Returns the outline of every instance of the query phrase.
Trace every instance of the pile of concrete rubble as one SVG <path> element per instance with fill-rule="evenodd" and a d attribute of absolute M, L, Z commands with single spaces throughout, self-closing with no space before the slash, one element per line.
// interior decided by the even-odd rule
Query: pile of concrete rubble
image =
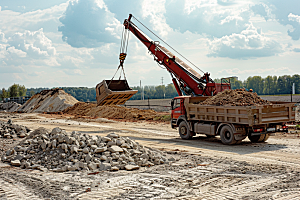
<path fill-rule="evenodd" d="M 15 137 L 23 138 L 27 136 L 30 131 L 31 130 L 26 127 L 21 125 L 16 124 L 12 124 L 11 120 L 8 120 L 8 122 L 4 122 L 0 121 L 0 138 L 17 138 Z"/>
<path fill-rule="evenodd" d="M 18 110 L 21 105 L 15 102 L 8 102 L 4 103 L 0 103 L 0 111 L 10 112 L 14 112 Z"/>
<path fill-rule="evenodd" d="M 150 166 L 168 163 L 168 160 L 163 156 L 159 150 L 153 150 L 145 147 L 126 137 L 120 137 L 114 133 L 109 133 L 106 137 L 92 136 L 74 131 L 71 134 L 59 128 L 55 128 L 49 133 L 45 128 L 39 128 L 33 132 L 16 147 L 7 151 L 1 158 L 2 162 L 7 162 L 14 166 L 19 166 L 28 169 L 36 169 L 45 170 L 47 169 L 54 172 L 61 172 L 79 170 L 77 171 L 84 170 L 100 171 L 105 170 L 116 171 L 125 169 L 128 170 L 133 170 L 138 169 L 142 166 Z"/>

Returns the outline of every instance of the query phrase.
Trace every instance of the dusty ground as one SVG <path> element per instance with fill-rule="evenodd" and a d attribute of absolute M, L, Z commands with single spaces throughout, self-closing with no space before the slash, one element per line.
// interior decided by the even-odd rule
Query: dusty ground
<path fill-rule="evenodd" d="M 0 120 L 6 121 L 10 118 L 15 123 L 21 124 L 33 129 L 40 127 L 51 129 L 55 127 L 60 127 L 68 131 L 76 130 L 84 133 L 104 135 L 114 132 L 122 136 L 128 136 L 146 146 L 161 149 L 167 157 L 175 159 L 168 165 L 162 165 L 142 168 L 137 171 L 102 172 L 92 175 L 87 172 L 75 172 L 57 173 L 26 170 L 9 166 L 0 162 L 0 199 L 300 199 L 300 145 L 299 134 L 276 134 L 270 137 L 267 143 L 258 143 L 254 144 L 246 140 L 241 145 L 229 146 L 223 145 L 218 137 L 209 139 L 204 136 L 197 136 L 193 140 L 185 141 L 180 139 L 176 130 L 171 129 L 169 124 L 153 122 L 125 122 L 102 119 L 78 119 L 74 121 L 66 116 L 29 114 L 10 114 L 0 113 Z M 10 140 L 8 142 L 0 138 L 0 154 L 18 142 Z"/>

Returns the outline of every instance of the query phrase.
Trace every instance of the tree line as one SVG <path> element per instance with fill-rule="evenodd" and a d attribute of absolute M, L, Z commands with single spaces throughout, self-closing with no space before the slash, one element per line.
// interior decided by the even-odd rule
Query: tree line
<path fill-rule="evenodd" d="M 295 94 L 300 94 L 300 75 L 296 74 L 292 76 L 288 75 L 278 76 L 268 76 L 265 78 L 260 77 L 262 76 L 257 76 L 249 77 L 245 80 L 244 81 L 236 80 L 235 78 L 231 78 L 230 83 L 231 81 L 231 88 L 233 89 L 237 89 L 242 88 L 251 89 L 255 92 L 260 95 L 274 95 L 287 94 L 291 94 L 292 86 L 293 82 L 295 85 Z M 217 82 L 221 82 L 220 78 L 213 81 Z"/>
<path fill-rule="evenodd" d="M 14 84 L 7 89 L 9 90 L 7 90 L 4 88 L 2 88 L 0 95 L 0 99 L 8 98 L 11 97 L 15 97 L 26 96 L 27 89 L 26 89 L 24 85 Z"/>
<path fill-rule="evenodd" d="M 296 74 L 292 76 L 288 75 L 278 76 L 268 76 L 265 78 L 258 76 L 249 77 L 243 81 L 238 80 L 235 78 L 230 79 L 232 89 L 237 89 L 242 88 L 251 89 L 256 92 L 260 95 L 266 95 L 291 94 L 291 87 L 294 82 L 295 84 L 295 93 L 300 95 L 300 75 Z M 173 84 L 172 83 L 167 85 L 151 86 L 146 86 L 142 87 L 136 86 L 132 87 L 133 90 L 139 90 L 130 100 L 138 100 L 142 99 L 144 93 L 144 99 L 157 99 L 172 98 L 178 95 Z M 32 96 L 37 93 L 41 91 L 50 88 L 27 88 L 26 89 L 24 85 L 14 84 L 7 89 L 3 88 L 0 92 L 0 99 L 11 97 L 28 96 Z M 95 88 L 81 87 L 61 87 L 64 91 L 70 94 L 78 100 L 86 102 L 90 101 L 91 102 L 96 101 L 96 93 Z M 214 82 L 220 83 L 222 79 L 215 79 Z"/>

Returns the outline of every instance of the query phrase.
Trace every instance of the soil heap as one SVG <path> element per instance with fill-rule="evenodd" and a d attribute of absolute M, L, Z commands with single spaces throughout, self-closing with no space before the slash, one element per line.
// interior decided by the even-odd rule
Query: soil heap
<path fill-rule="evenodd" d="M 58 112 L 62 111 L 67 108 L 73 105 L 79 101 L 75 99 L 75 98 L 61 89 L 60 88 L 56 88 L 54 89 L 48 90 L 44 90 L 39 93 L 36 94 L 27 101 L 23 106 L 18 109 L 18 112 L 24 112 L 28 113 L 37 112 Z"/>
<path fill-rule="evenodd" d="M 21 105 L 15 102 L 7 102 L 5 103 L 0 103 L 0 111 L 13 112 L 17 111 L 20 106 L 21 108 Z"/>
<path fill-rule="evenodd" d="M 247 91 L 243 88 L 244 89 L 226 90 L 220 92 L 216 95 L 207 99 L 204 101 L 199 103 L 199 104 L 204 105 L 214 105 L 221 106 L 219 105 L 232 106 L 243 106 L 262 105 L 273 105 L 269 101 L 261 99 L 256 93 L 251 92 Z"/>
<path fill-rule="evenodd" d="M 109 133 L 106 137 L 94 136 L 79 133 L 75 131 L 68 133 L 59 128 L 55 128 L 50 132 L 43 128 L 40 128 L 30 133 L 30 135 L 17 146 L 11 150 L 7 150 L 1 159 L 4 162 L 8 162 L 12 165 L 28 169 L 36 169 L 45 170 L 47 169 L 54 172 L 60 172 L 80 170 L 106 170 L 117 171 L 122 169 L 131 170 L 138 169 L 142 166 L 150 166 L 168 163 L 167 159 L 161 154 L 159 150 L 153 150 L 145 147 L 126 137 L 121 137 L 114 133 Z"/>
<path fill-rule="evenodd" d="M 27 136 L 29 131 L 31 130 L 26 127 L 21 125 L 16 124 L 12 124 L 11 120 L 7 120 L 9 121 L 7 123 L 0 121 L 0 138 L 14 138 L 18 137 L 23 138 Z"/>
<path fill-rule="evenodd" d="M 84 116 L 95 117 L 114 119 L 128 119 L 149 120 L 158 119 L 162 117 L 163 115 L 156 112 L 152 110 L 142 110 L 135 108 L 128 108 L 120 106 L 115 105 L 103 106 L 97 106 L 96 104 L 79 102 L 75 104 L 75 105 L 64 110 L 63 113 L 67 114 Z"/>

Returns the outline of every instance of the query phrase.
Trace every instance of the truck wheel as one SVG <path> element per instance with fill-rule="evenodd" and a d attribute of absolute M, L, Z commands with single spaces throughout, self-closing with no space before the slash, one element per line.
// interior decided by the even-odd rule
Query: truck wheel
<path fill-rule="evenodd" d="M 188 124 L 184 121 L 182 121 L 179 125 L 179 134 L 181 138 L 187 140 L 192 138 L 193 136 L 193 135 L 189 129 L 189 128 Z"/>
<path fill-rule="evenodd" d="M 260 134 L 262 135 L 248 136 L 249 140 L 253 143 L 263 142 L 267 141 L 268 137 L 269 139 L 270 134 Z"/>
<path fill-rule="evenodd" d="M 232 130 L 230 126 L 226 125 L 224 126 L 223 126 L 220 132 L 220 137 L 223 144 L 232 145 L 232 144 L 236 144 L 237 141 L 235 140 L 233 131 Z"/>

